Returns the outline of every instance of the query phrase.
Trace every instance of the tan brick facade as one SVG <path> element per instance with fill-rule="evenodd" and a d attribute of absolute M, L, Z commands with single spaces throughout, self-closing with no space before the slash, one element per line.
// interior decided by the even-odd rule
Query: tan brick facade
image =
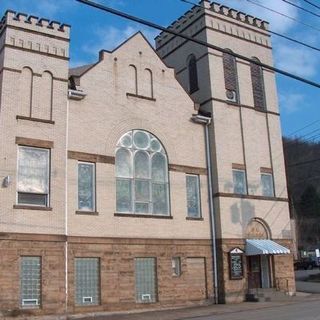
<path fill-rule="evenodd" d="M 228 56 L 228 63 L 234 62 L 233 66 L 226 65 L 225 53 L 203 46 L 197 45 L 168 33 L 162 32 L 156 39 L 157 52 L 168 65 L 176 70 L 177 79 L 185 89 L 189 91 L 190 76 L 188 68 L 189 55 L 194 55 L 197 62 L 199 90 L 191 93 L 192 98 L 200 105 L 200 111 L 212 112 L 213 117 L 210 134 L 213 163 L 213 177 L 214 203 L 217 221 L 218 255 L 219 300 L 223 302 L 243 301 L 248 290 L 247 257 L 244 261 L 244 278 L 240 280 L 229 280 L 228 251 L 236 247 L 245 251 L 245 241 L 247 237 L 247 228 L 254 219 L 260 219 L 268 230 L 268 234 L 258 239 L 271 239 L 290 248 L 292 241 L 285 172 L 277 96 L 274 73 L 242 59 Z M 268 65 L 273 65 L 272 51 L 268 23 L 221 5 L 205 0 L 199 6 L 195 6 L 182 17 L 174 22 L 170 27 L 174 31 L 181 32 L 212 45 L 249 58 L 258 60 Z M 293 294 L 295 291 L 292 267 L 292 255 L 268 258 L 270 266 L 268 284 L 261 284 L 258 286 L 270 286 Z M 241 196 L 234 191 L 233 169 L 244 170 L 246 189 Z M 262 188 L 261 174 L 266 172 L 272 176 L 274 192 L 272 196 L 264 197 Z M 231 89 L 236 96 L 230 98 L 227 94 Z"/>
<path fill-rule="evenodd" d="M 266 237 L 290 247 L 290 227 L 277 99 L 273 73 L 263 70 L 267 110 L 254 109 L 249 64 L 236 58 L 239 91 L 241 98 L 237 103 L 226 100 L 222 54 L 191 43 L 172 42 L 171 36 L 157 38 L 157 47 L 160 58 L 141 33 L 137 33 L 113 51 L 101 51 L 97 63 L 68 71 L 70 26 L 7 11 L 0 25 L 0 182 L 0 248 L 1 252 L 0 269 L 0 315 L 38 315 L 120 310 L 189 305 L 214 300 L 214 273 L 210 222 L 209 197 L 213 197 L 216 221 L 219 302 L 242 302 L 248 289 L 247 262 L 245 255 L 243 279 L 230 280 L 229 252 L 236 247 L 245 252 L 245 241 L 250 223 L 260 218 L 267 230 Z M 134 130 L 148 132 L 160 142 L 167 158 L 168 179 L 168 214 L 134 214 L 130 212 L 117 212 L 116 150 L 123 135 Z M 214 5 L 208 14 L 197 7 L 179 22 L 186 20 L 186 30 L 200 38 L 248 56 L 257 56 L 263 63 L 272 64 L 271 47 L 266 23 L 256 22 L 241 13 L 228 14 Z M 50 180 L 47 205 L 22 204 L 18 202 L 18 177 L 19 145 L 50 150 Z M 75 262 L 76 258 L 99 258 L 99 303 L 88 306 L 76 305 Z M 22 257 L 41 257 L 41 304 L 35 308 L 22 308 L 21 301 L 20 264 Z M 136 285 L 135 259 L 143 257 L 154 258 L 156 262 L 156 303 L 138 303 L 135 295 Z M 292 255 L 270 257 L 270 285 L 286 292 L 294 293 Z M 94 169 L 95 181 L 94 200 L 95 204 L 92 210 L 79 210 L 79 166 L 81 162 L 89 163 Z M 200 111 L 213 111 L 213 123 L 210 127 L 213 173 L 213 194 L 209 195 L 204 127 L 191 121 L 191 116 L 197 112 L 194 102 L 200 103 Z M 196 218 L 187 215 L 186 175 L 196 175 L 199 182 L 198 196 L 201 212 Z M 188 74 L 185 61 L 191 53 L 196 56 L 199 78 L 199 90 L 188 96 Z M 233 192 L 232 171 L 235 167 L 246 170 L 248 194 L 240 196 Z M 262 196 L 260 181 L 261 171 L 273 174 L 275 195 L 271 197 Z M 181 275 L 176 277 L 172 275 L 172 257 L 181 259 Z M 232 90 L 237 85 L 233 76 Z"/>

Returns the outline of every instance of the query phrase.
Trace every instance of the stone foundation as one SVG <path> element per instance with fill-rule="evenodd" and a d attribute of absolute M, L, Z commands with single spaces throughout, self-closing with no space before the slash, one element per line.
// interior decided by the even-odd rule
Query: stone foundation
<path fill-rule="evenodd" d="M 0 314 L 7 315 L 17 315 L 21 314 L 32 315 L 75 313 L 80 313 L 102 311 L 111 311 L 154 308 L 162 308 L 172 306 L 184 306 L 202 303 L 208 300 L 212 300 L 213 293 L 212 276 L 211 244 L 209 240 L 174 240 L 140 239 L 94 238 L 73 237 L 5 234 L 0 239 L 1 256 L 0 293 Z M 75 306 L 74 257 L 93 257 L 100 258 L 100 304 L 95 306 Z M 20 292 L 19 271 L 20 259 L 22 255 L 29 256 L 40 256 L 42 261 L 42 302 L 40 308 L 26 310 L 20 307 Z M 158 298 L 156 303 L 135 303 L 135 278 L 134 261 L 135 257 L 155 257 L 157 262 L 157 284 Z M 181 276 L 177 277 L 172 275 L 171 257 L 181 257 Z M 67 246 L 68 250 L 68 300 L 66 309 L 65 251 Z M 203 267 L 199 269 L 199 261 Z"/>

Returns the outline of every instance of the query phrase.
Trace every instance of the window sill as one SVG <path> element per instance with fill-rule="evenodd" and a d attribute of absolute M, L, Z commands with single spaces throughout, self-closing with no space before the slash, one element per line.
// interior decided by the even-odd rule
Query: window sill
<path fill-rule="evenodd" d="M 81 215 L 99 215 L 99 212 L 95 211 L 84 211 L 79 210 L 75 211 L 76 214 Z"/>
<path fill-rule="evenodd" d="M 173 217 L 168 215 L 161 215 L 143 214 L 125 213 L 116 213 L 118 212 L 114 213 L 114 216 L 119 217 L 123 217 L 140 218 L 146 218 L 163 219 L 173 219 Z"/>
<path fill-rule="evenodd" d="M 16 118 L 18 120 L 25 120 L 29 121 L 38 122 L 50 124 L 55 124 L 55 122 L 51 120 L 36 118 L 24 116 L 21 116 L 17 115 Z"/>
<path fill-rule="evenodd" d="M 126 93 L 126 96 L 129 97 L 133 97 L 147 100 L 152 101 L 156 101 L 156 99 L 152 97 L 144 96 L 136 94 L 128 93 Z"/>
<path fill-rule="evenodd" d="M 186 217 L 186 220 L 189 220 L 202 221 L 204 220 L 203 217 Z"/>
<path fill-rule="evenodd" d="M 13 205 L 13 209 L 20 209 L 33 210 L 48 211 L 52 211 L 52 207 L 37 206 L 31 205 Z"/>

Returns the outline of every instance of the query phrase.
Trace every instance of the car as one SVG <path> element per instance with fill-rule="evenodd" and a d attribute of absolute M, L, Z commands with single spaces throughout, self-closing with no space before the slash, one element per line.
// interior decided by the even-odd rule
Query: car
<path fill-rule="evenodd" d="M 294 262 L 294 269 L 297 270 L 301 269 L 308 270 L 308 269 L 310 270 L 318 266 L 318 259 L 312 259 L 315 257 L 309 257 L 305 258 L 301 258 L 301 259 Z"/>

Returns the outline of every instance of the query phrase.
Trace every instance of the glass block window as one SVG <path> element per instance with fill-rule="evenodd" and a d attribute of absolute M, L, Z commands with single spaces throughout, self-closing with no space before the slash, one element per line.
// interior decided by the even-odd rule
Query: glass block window
<path fill-rule="evenodd" d="M 263 173 L 262 175 L 261 173 L 261 180 L 262 194 L 263 196 L 272 197 L 274 196 L 274 189 L 273 182 L 273 178 L 272 174 Z"/>
<path fill-rule="evenodd" d="M 17 199 L 18 204 L 45 206 L 49 206 L 49 181 L 50 159 L 50 150 L 46 149 L 22 146 L 18 146 L 18 164 Z"/>
<path fill-rule="evenodd" d="M 20 258 L 20 302 L 22 307 L 27 308 L 38 307 L 41 303 L 41 257 L 29 256 L 25 256 Z"/>
<path fill-rule="evenodd" d="M 156 266 L 156 258 L 135 258 L 135 276 L 136 298 L 137 302 L 145 303 L 149 303 L 156 302 L 157 298 L 157 289 Z"/>
<path fill-rule="evenodd" d="M 188 217 L 198 218 L 201 217 L 200 200 L 200 191 L 199 176 L 197 175 L 187 175 L 186 178 L 187 201 L 187 211 Z"/>
<path fill-rule="evenodd" d="M 98 305 L 100 302 L 100 258 L 75 258 L 75 301 L 76 305 Z"/>
<path fill-rule="evenodd" d="M 233 169 L 233 179 L 234 193 L 237 194 L 247 194 L 246 177 L 246 175 L 245 170 L 238 170 Z"/>
<path fill-rule="evenodd" d="M 121 137 L 117 145 L 116 154 L 116 202 L 117 212 L 125 213 L 169 215 L 169 194 L 168 171 L 167 155 L 160 141 L 154 136 L 146 131 L 138 130 L 132 130 Z"/>
<path fill-rule="evenodd" d="M 179 257 L 173 257 L 172 260 L 172 275 L 175 276 L 180 276 L 181 274 L 181 258 Z"/>
<path fill-rule="evenodd" d="M 79 162 L 78 165 L 78 209 L 82 211 L 95 211 L 95 164 L 91 163 Z"/>

